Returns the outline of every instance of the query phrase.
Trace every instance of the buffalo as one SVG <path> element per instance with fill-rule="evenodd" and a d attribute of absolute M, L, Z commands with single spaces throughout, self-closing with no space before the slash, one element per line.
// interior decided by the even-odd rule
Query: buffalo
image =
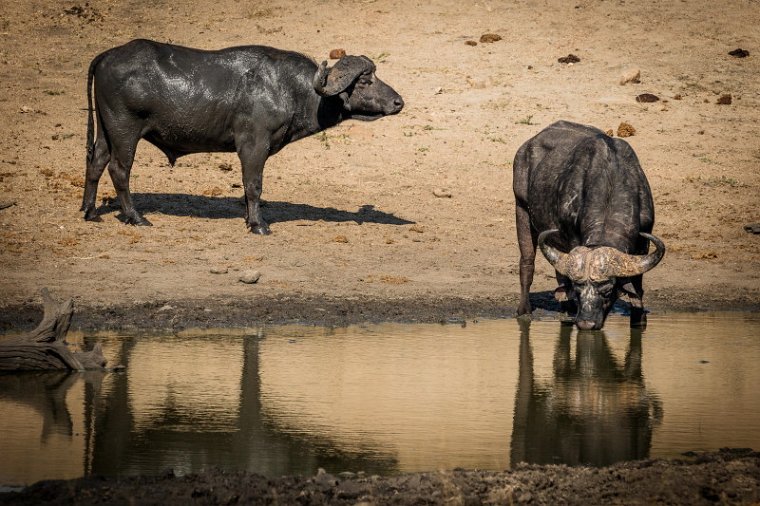
<path fill-rule="evenodd" d="M 521 292 L 518 315 L 531 313 L 529 291 L 533 280 L 536 245 L 555 269 L 559 285 L 554 296 L 562 303 L 563 309 L 576 312 L 575 323 L 580 330 L 601 329 L 612 306 L 620 295 L 627 295 L 631 302 L 631 326 L 646 325 L 643 297 L 642 275 L 657 265 L 664 256 L 665 246 L 661 240 L 651 234 L 654 223 L 654 206 L 649 184 L 631 146 L 622 139 L 612 138 L 596 128 L 560 120 L 547 127 L 520 147 L 516 154 L 513 167 L 513 188 L 516 200 L 516 225 L 520 256 L 520 278 Z M 656 250 L 648 254 L 650 240 Z"/>
<path fill-rule="evenodd" d="M 159 148 L 172 164 L 181 156 L 203 152 L 236 152 L 241 162 L 248 228 L 254 233 L 267 234 L 271 231 L 260 213 L 263 171 L 266 160 L 289 143 L 321 131 L 347 119 L 372 120 L 401 112 L 405 102 L 396 91 L 377 77 L 375 64 L 365 56 L 344 56 L 329 69 L 324 61 L 320 66 L 302 54 L 264 46 L 244 46 L 208 51 L 140 39 L 108 50 L 94 57 L 89 67 L 87 83 L 88 108 L 86 177 L 82 208 L 86 220 L 97 220 L 96 199 L 98 182 L 107 164 L 126 224 L 151 225 L 134 207 L 129 189 L 130 173 L 139 139 L 144 139 Z M 94 132 L 93 106 L 93 87 L 97 125 L 97 139 Z"/>

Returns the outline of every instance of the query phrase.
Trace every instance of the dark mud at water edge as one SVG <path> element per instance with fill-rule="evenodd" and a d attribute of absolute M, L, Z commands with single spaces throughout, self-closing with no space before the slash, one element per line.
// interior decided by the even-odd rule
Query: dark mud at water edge
<path fill-rule="evenodd" d="M 253 474 L 215 471 L 203 474 L 177 477 L 170 471 L 159 477 L 140 477 L 117 479 L 90 478 L 77 480 L 40 482 L 19 493 L 0 494 L 0 504 L 159 504 L 163 505 L 206 504 L 410 504 L 476 505 L 481 504 L 662 504 L 685 505 L 714 504 L 756 504 L 760 499 L 760 454 L 746 449 L 726 449 L 719 452 L 689 455 L 677 460 L 651 460 L 620 464 L 605 468 L 521 465 L 514 470 L 501 472 L 455 470 L 387 477 L 369 476 L 347 472 L 336 476 L 321 472 L 311 477 L 294 477 L 268 478 Z"/>
<path fill-rule="evenodd" d="M 518 304 L 518 294 L 508 294 L 502 297 L 469 298 L 459 297 L 423 296 L 396 298 L 377 298 L 362 296 L 340 298 L 323 295 L 317 295 L 232 298 L 214 298 L 191 300 L 162 300 L 129 304 L 110 304 L 105 300 L 102 305 L 79 304 L 74 299 L 75 313 L 71 327 L 91 331 L 104 330 L 214 328 L 226 328 L 265 324 L 300 323 L 331 326 L 380 322 L 459 323 L 480 318 L 513 318 Z M 760 312 L 760 293 L 738 293 L 725 287 L 711 294 L 700 294 L 678 289 L 648 291 L 645 297 L 646 309 L 656 312 L 733 311 Z M 0 307 L 0 332 L 31 328 L 40 320 L 42 312 L 41 298 L 36 297 L 25 304 Z M 530 294 L 535 316 L 552 315 L 560 309 L 551 291 Z M 625 313 L 630 305 L 619 300 L 612 312 Z"/>

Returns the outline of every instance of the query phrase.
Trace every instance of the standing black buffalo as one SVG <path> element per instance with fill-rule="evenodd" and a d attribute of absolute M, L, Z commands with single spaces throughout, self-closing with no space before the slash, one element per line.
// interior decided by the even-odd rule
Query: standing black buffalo
<path fill-rule="evenodd" d="M 145 139 L 159 148 L 173 164 L 179 156 L 202 152 L 236 152 L 241 160 L 246 204 L 246 222 L 252 233 L 267 234 L 270 229 L 261 216 L 260 201 L 264 165 L 268 157 L 276 153 L 288 143 L 323 130 L 349 118 L 369 120 L 400 112 L 404 104 L 400 95 L 375 75 L 375 64 L 365 56 L 344 56 L 330 69 L 324 62 L 319 66 L 303 54 L 262 46 L 247 46 L 208 51 L 143 40 L 135 40 L 95 56 L 89 67 L 87 88 L 88 102 L 87 157 L 86 181 L 82 209 L 87 220 L 97 220 L 96 197 L 98 182 L 107 164 L 126 222 L 137 225 L 151 225 L 134 207 L 129 190 L 129 178 L 138 140 Z M 92 95 L 93 79 L 98 132 L 94 140 Z"/>
<path fill-rule="evenodd" d="M 665 252 L 664 243 L 650 234 L 654 223 L 654 206 L 648 182 L 630 145 L 623 140 L 611 138 L 598 129 L 561 120 L 549 126 L 525 143 L 516 153 L 513 170 L 513 187 L 516 199 L 516 220 L 520 257 L 521 298 L 517 315 L 530 313 L 529 290 L 533 279 L 536 243 L 556 271 L 559 284 L 554 296 L 561 302 L 568 302 L 568 295 L 577 301 L 576 325 L 581 329 L 600 329 L 617 297 L 625 293 L 631 298 L 631 326 L 646 324 L 643 303 L 642 275 L 659 263 Z M 655 244 L 656 251 L 647 255 L 650 240 Z"/>

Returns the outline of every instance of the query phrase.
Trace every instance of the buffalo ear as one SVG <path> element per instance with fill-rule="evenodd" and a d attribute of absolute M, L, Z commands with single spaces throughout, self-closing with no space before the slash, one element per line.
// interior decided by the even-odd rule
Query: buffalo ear
<path fill-rule="evenodd" d="M 314 86 L 315 90 L 319 95 L 328 97 L 336 95 L 347 89 L 360 75 L 371 73 L 375 71 L 375 66 L 373 62 L 365 56 L 344 56 L 331 68 L 327 69 L 327 62 L 323 61 L 319 67 L 314 77 Z"/>

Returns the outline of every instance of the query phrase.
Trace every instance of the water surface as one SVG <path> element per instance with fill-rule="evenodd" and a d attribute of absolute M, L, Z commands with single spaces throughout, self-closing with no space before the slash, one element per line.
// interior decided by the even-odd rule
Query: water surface
<path fill-rule="evenodd" d="M 240 469 L 276 476 L 289 473 L 312 474 L 320 467 L 334 473 L 349 470 L 384 474 L 454 468 L 506 469 L 518 462 L 605 465 L 623 460 L 676 456 L 687 450 L 711 450 L 726 446 L 760 448 L 760 366 L 760 314 L 651 314 L 647 331 L 631 331 L 626 318 L 613 314 L 602 332 L 582 332 L 554 321 L 486 321 L 444 325 L 392 324 L 335 328 L 292 326 L 216 331 L 189 331 L 174 335 L 103 334 L 79 338 L 87 348 L 100 341 L 110 364 L 125 364 L 123 373 L 31 374 L 0 377 L 0 485 L 26 484 L 42 479 L 103 475 L 157 474 L 172 468 L 178 475 L 211 468 Z"/>

